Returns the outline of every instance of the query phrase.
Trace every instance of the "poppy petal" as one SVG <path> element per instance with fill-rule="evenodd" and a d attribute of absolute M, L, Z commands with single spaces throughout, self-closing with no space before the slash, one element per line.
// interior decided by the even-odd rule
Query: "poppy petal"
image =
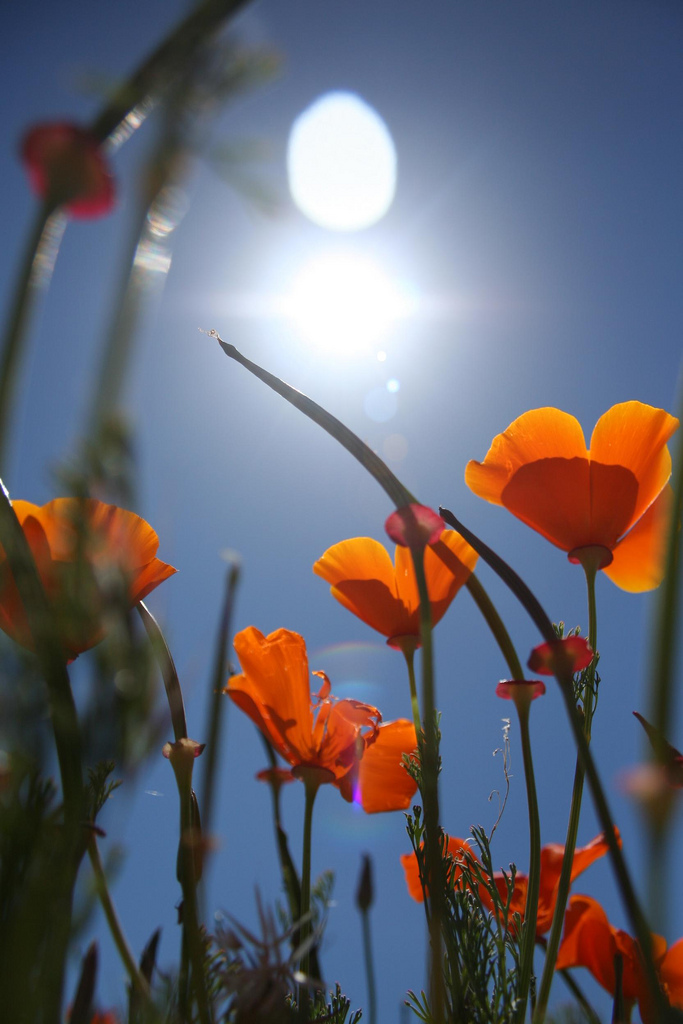
<path fill-rule="evenodd" d="M 666 995 L 672 1006 L 683 1009 L 683 939 L 679 939 L 668 950 L 659 966 L 659 975 Z"/>
<path fill-rule="evenodd" d="M 313 759 L 312 728 L 308 664 L 305 642 L 299 634 L 283 629 L 277 630 L 266 637 L 254 627 L 249 626 L 234 638 L 234 647 L 243 670 L 243 675 L 233 676 L 228 682 L 227 692 L 271 738 L 279 753 L 291 763 L 305 763 Z M 267 723 L 265 730 L 261 723 Z"/>
<path fill-rule="evenodd" d="M 644 592 L 655 588 L 661 583 L 664 574 L 666 549 L 671 512 L 673 504 L 673 489 L 667 485 L 659 496 L 627 534 L 617 544 L 613 550 L 613 560 L 603 571 L 621 589 L 631 592 Z"/>
<path fill-rule="evenodd" d="M 387 637 L 407 632 L 410 615 L 406 610 L 396 592 L 396 574 L 389 554 L 384 546 L 373 538 L 361 537 L 342 541 L 329 548 L 313 566 L 313 571 L 331 584 L 331 592 L 340 603 L 367 624 Z"/>
<path fill-rule="evenodd" d="M 418 785 L 403 765 L 403 755 L 412 753 L 418 747 L 414 724 L 406 719 L 399 719 L 380 725 L 376 738 L 365 750 L 359 767 L 358 786 L 360 802 L 366 813 L 373 813 L 405 809 L 409 807 Z"/>
<path fill-rule="evenodd" d="M 590 448 L 590 461 L 610 465 L 619 465 L 632 473 L 637 483 L 637 496 L 629 525 L 637 520 L 652 503 L 665 485 L 671 475 L 671 459 L 666 444 L 678 427 L 679 421 L 665 411 L 636 401 L 630 401 L 615 405 L 599 418 L 593 432 Z"/>
<path fill-rule="evenodd" d="M 504 432 L 495 437 L 483 463 L 472 460 L 468 463 L 465 473 L 465 481 L 472 491 L 480 497 L 497 504 L 506 504 L 502 498 L 503 491 L 518 470 L 522 467 L 542 460 L 559 459 L 564 461 L 577 459 L 586 460 L 588 455 L 582 429 L 576 417 L 551 407 L 546 407 L 526 412 L 512 422 Z"/>

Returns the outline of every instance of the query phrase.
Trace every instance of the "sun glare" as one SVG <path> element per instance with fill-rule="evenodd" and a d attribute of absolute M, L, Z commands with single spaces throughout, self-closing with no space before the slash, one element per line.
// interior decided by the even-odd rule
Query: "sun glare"
<path fill-rule="evenodd" d="M 287 160 L 289 187 L 295 203 L 308 218 L 322 227 L 343 232 L 356 231 L 371 226 L 385 215 L 393 200 L 396 186 L 396 153 L 393 141 L 386 124 L 377 112 L 355 93 L 337 91 L 324 94 L 299 115 L 294 122 L 289 137 Z"/>
<path fill-rule="evenodd" d="M 295 280 L 286 303 L 286 313 L 294 322 L 305 339 L 316 346 L 338 355 L 353 356 L 372 351 L 393 325 L 411 314 L 414 308 L 414 299 L 406 290 L 401 288 L 370 258 L 352 253 L 330 253 L 318 257 L 305 266 Z"/>

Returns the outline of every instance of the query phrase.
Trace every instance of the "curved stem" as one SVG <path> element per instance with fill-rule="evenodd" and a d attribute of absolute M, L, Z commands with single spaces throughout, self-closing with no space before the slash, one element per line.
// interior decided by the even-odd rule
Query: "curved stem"
<path fill-rule="evenodd" d="M 142 600 L 136 607 L 149 638 L 160 668 L 166 692 L 174 733 L 174 737 L 176 741 L 187 737 L 187 726 L 182 691 L 174 662 L 169 647 L 155 618 L 147 608 Z"/>
<path fill-rule="evenodd" d="M 131 981 L 133 987 L 144 1000 L 147 1005 L 151 1005 L 151 996 L 149 984 L 140 971 L 127 941 L 110 894 L 95 835 L 93 831 L 88 842 L 88 852 L 95 879 L 95 887 L 117 949 Z"/>
<path fill-rule="evenodd" d="M 26 247 L 7 320 L 7 324 L 0 350 L 0 466 L 5 473 L 7 439 L 14 392 L 19 372 L 23 345 L 32 308 L 42 287 L 48 283 L 57 250 L 67 218 L 55 211 L 53 204 L 45 202 L 39 207 Z"/>
<path fill-rule="evenodd" d="M 491 599 L 476 575 L 472 572 L 467 581 L 466 586 L 489 627 L 509 668 L 511 679 L 524 679 L 524 673 L 513 643 L 505 626 Z"/>
<path fill-rule="evenodd" d="M 565 913 L 571 882 L 571 874 L 578 833 L 585 775 L 585 769 L 580 756 L 577 756 L 564 852 L 551 931 L 548 939 L 546 955 L 533 1024 L 540 1024 L 544 1020 L 555 971 Z M 595 584 L 597 569 L 595 561 L 587 560 L 584 567 L 586 577 L 589 621 L 589 643 L 593 651 L 597 653 L 597 616 L 595 594 Z M 583 730 L 586 742 L 590 744 L 592 719 L 595 708 L 594 704 L 596 653 L 588 669 L 583 696 Z"/>
<path fill-rule="evenodd" d="M 521 948 L 520 979 L 520 1007 L 517 1020 L 522 1024 L 525 1018 L 528 994 L 533 967 L 540 881 L 540 823 L 529 731 L 529 702 L 521 698 L 516 703 L 519 717 L 528 805 L 530 840 L 530 863 Z"/>

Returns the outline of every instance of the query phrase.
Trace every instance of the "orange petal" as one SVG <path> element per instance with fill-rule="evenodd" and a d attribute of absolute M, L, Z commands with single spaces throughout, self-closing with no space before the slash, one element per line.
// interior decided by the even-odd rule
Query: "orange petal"
<path fill-rule="evenodd" d="M 540 460 L 520 467 L 504 488 L 501 495 L 502 503 L 506 508 L 528 525 L 539 532 L 558 547 L 566 551 L 592 543 L 590 508 L 590 467 L 587 459 L 575 458 L 571 460 L 557 457 Z"/>
<path fill-rule="evenodd" d="M 679 425 L 679 421 L 665 411 L 636 401 L 630 401 L 613 406 L 597 422 L 591 439 L 590 452 L 591 462 L 622 466 L 631 472 L 637 482 L 637 494 L 631 519 L 624 529 L 637 520 L 658 496 L 671 475 L 671 459 L 666 444 Z"/>
<path fill-rule="evenodd" d="M 355 776 L 363 757 L 367 742 L 372 742 L 376 736 L 381 714 L 376 708 L 358 701 L 350 700 L 341 700 L 336 703 L 327 702 L 320 710 L 313 730 L 315 750 L 313 763 L 332 772 L 337 781 L 350 773 Z"/>
<path fill-rule="evenodd" d="M 465 473 L 465 482 L 475 494 L 493 503 L 503 504 L 502 493 L 515 474 L 522 467 L 542 460 L 555 459 L 570 460 L 587 460 L 587 451 L 582 429 L 576 418 L 551 406 L 530 411 L 517 418 L 504 432 L 495 437 L 483 463 L 472 460 L 468 463 Z"/>
<path fill-rule="evenodd" d="M 470 545 L 458 534 L 452 530 L 445 530 L 437 543 L 425 550 L 424 559 L 425 573 L 432 611 L 432 625 L 436 624 L 442 617 L 458 591 L 467 581 L 477 563 L 478 555 Z"/>
<path fill-rule="evenodd" d="M 403 755 L 412 753 L 417 747 L 415 727 L 408 719 L 399 719 L 380 725 L 376 739 L 366 749 L 360 763 L 358 783 L 361 806 L 368 813 L 375 813 L 384 811 L 403 810 L 409 807 L 418 786 L 403 766 Z"/>
<path fill-rule="evenodd" d="M 669 1002 L 677 1008 L 683 1008 L 683 939 L 679 939 L 668 950 L 658 968 L 660 978 Z"/>
<path fill-rule="evenodd" d="M 542 934 L 550 928 L 554 912 L 565 847 L 560 844 L 548 844 L 541 849 L 541 863 L 537 933 Z M 586 845 L 575 849 L 570 878 L 571 883 L 596 860 L 605 855 L 609 848 L 602 832 Z M 621 840 L 617 829 L 617 837 L 621 846 Z"/>
<path fill-rule="evenodd" d="M 304 639 L 298 634 L 281 628 L 266 637 L 254 627 L 249 627 L 235 636 L 234 646 L 243 669 L 243 675 L 232 677 L 228 682 L 227 692 L 252 718 L 261 729 L 266 722 L 266 731 L 280 754 L 291 764 L 314 763 L 308 663 Z"/>
<path fill-rule="evenodd" d="M 668 485 L 628 533 L 618 543 L 613 551 L 613 562 L 602 571 L 621 589 L 631 592 L 642 592 L 656 588 L 661 583 L 664 574 L 666 550 L 673 498 L 673 489 Z"/>
<path fill-rule="evenodd" d="M 570 897 L 565 917 L 564 932 L 556 964 L 557 970 L 581 966 L 588 968 L 596 979 L 610 994 L 614 996 L 615 982 L 614 957 L 617 951 L 617 946 L 614 932 L 603 909 L 597 901 L 587 896 L 578 895 Z"/>
<path fill-rule="evenodd" d="M 385 636 L 401 635 L 410 631 L 411 615 L 396 592 L 396 573 L 386 548 L 380 543 L 371 538 L 361 537 L 343 541 L 329 548 L 313 566 L 313 571 L 331 584 L 331 593 L 345 607 L 367 624 Z"/>
<path fill-rule="evenodd" d="M 424 902 L 424 895 L 419 873 L 419 867 L 416 855 L 414 851 L 408 854 L 401 855 L 400 859 L 404 870 L 409 895 L 417 902 Z M 466 840 L 455 837 L 449 837 L 447 843 L 447 852 L 457 861 L 465 854 L 477 859 L 470 845 Z"/>

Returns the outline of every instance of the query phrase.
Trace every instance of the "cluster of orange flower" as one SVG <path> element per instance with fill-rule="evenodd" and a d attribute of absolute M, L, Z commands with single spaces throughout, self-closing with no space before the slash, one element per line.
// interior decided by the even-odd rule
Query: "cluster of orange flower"
<path fill-rule="evenodd" d="M 531 411 L 518 418 L 494 440 L 483 462 L 469 462 L 464 479 L 477 495 L 506 508 L 580 563 L 588 549 L 606 575 L 624 590 L 641 591 L 656 587 L 662 579 L 665 538 L 671 504 L 669 440 L 679 423 L 669 414 L 636 401 L 614 406 L 598 420 L 588 450 L 579 424 L 572 416 L 550 407 Z M 266 637 L 252 626 L 237 634 L 234 644 L 243 672 L 230 678 L 225 692 L 251 718 L 291 769 L 291 778 L 316 768 L 319 780 L 334 784 L 346 799 L 358 801 L 368 813 L 408 808 L 417 788 L 404 763 L 417 747 L 416 727 L 408 718 L 385 723 L 378 709 L 361 701 L 334 699 L 325 673 L 313 672 L 323 683 L 312 696 L 305 643 L 301 635 L 282 628 Z M 66 661 L 74 658 L 103 638 L 102 601 L 113 571 L 123 580 L 131 607 L 176 570 L 156 557 L 159 540 L 151 526 L 134 514 L 94 500 L 63 499 L 39 507 L 20 500 L 13 504 L 56 619 Z M 342 605 L 387 638 L 388 645 L 411 657 L 421 640 L 418 585 L 409 547 L 397 545 L 394 563 L 383 545 L 367 536 L 335 543 L 312 567 Z M 557 967 L 586 966 L 605 989 L 615 993 L 615 953 L 623 958 L 623 995 L 629 1006 L 638 1001 L 644 1021 L 654 1019 L 636 941 L 610 925 L 599 903 L 585 895 L 571 897 Z M 477 553 L 454 531 L 432 528 L 423 561 L 433 625 L 439 622 L 476 565 Z M 31 631 L 16 585 L 5 561 L 0 567 L 0 627 L 24 647 L 33 647 Z M 683 1007 L 683 939 L 667 950 L 664 940 L 654 937 L 654 958 L 663 990 L 672 1004 Z M 542 850 L 537 936 L 550 929 L 564 848 L 547 846 Z M 574 854 L 572 880 L 608 849 L 601 835 Z M 420 901 L 424 895 L 414 853 L 403 858 L 409 893 Z M 511 911 L 524 914 L 528 878 L 516 875 Z M 552 650 L 543 644 L 530 662 L 535 671 L 552 672 Z M 464 840 L 449 839 L 448 850 L 454 860 L 473 856 Z M 572 639 L 573 667 L 586 665 L 586 645 Z M 72 597 L 78 585 L 81 610 L 74 616 Z M 509 697 L 512 684 L 535 681 L 510 680 L 500 693 Z"/>

